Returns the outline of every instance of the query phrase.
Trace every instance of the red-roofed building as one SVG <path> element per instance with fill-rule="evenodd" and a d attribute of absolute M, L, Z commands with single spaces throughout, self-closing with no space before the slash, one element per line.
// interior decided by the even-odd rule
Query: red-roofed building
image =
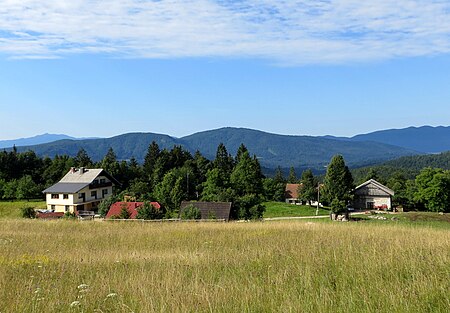
<path fill-rule="evenodd" d="M 286 203 L 295 204 L 299 204 L 302 202 L 299 200 L 299 196 L 298 191 L 301 184 L 292 184 L 288 183 L 287 185 L 286 183 L 285 193 L 285 197 Z"/>
<path fill-rule="evenodd" d="M 138 209 L 145 203 L 143 202 L 117 202 L 112 205 L 111 206 L 106 216 L 106 218 L 112 218 L 120 215 L 121 211 L 123 207 L 126 207 L 128 211 L 130 214 L 130 219 L 135 219 L 137 215 L 138 211 Z M 160 209 L 161 205 L 157 202 L 150 202 L 156 209 Z"/>

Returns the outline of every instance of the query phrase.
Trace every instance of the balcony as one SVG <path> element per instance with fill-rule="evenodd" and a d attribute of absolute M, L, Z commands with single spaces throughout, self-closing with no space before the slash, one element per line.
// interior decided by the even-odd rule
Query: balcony
<path fill-rule="evenodd" d="M 107 182 L 103 183 L 93 183 L 89 185 L 89 189 L 96 189 L 110 187 L 113 185 L 112 182 Z"/>

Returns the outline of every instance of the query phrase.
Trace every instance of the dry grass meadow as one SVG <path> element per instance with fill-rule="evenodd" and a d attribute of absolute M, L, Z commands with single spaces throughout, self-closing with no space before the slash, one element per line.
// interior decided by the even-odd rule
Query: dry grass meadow
<path fill-rule="evenodd" d="M 0 312 L 277 312 L 450 312 L 450 231 L 441 228 L 356 223 L 331 223 L 300 221 L 237 223 L 151 223 L 52 221 L 2 219 L 0 225 Z"/>

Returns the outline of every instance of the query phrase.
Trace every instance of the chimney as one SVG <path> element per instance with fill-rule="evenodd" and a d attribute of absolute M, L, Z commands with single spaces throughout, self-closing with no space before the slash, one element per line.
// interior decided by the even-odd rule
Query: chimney
<path fill-rule="evenodd" d="M 75 167 L 71 167 L 70 169 L 70 173 L 75 173 L 76 171 Z"/>
<path fill-rule="evenodd" d="M 81 175 L 85 172 L 85 168 L 84 167 L 80 167 L 79 170 L 79 174 Z"/>

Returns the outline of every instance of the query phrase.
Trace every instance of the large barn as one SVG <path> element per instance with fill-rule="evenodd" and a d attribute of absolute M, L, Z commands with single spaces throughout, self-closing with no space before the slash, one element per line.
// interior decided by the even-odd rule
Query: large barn
<path fill-rule="evenodd" d="M 353 205 L 355 209 L 392 209 L 392 198 L 395 192 L 373 179 L 371 179 L 356 187 L 354 191 L 354 196 Z"/>

